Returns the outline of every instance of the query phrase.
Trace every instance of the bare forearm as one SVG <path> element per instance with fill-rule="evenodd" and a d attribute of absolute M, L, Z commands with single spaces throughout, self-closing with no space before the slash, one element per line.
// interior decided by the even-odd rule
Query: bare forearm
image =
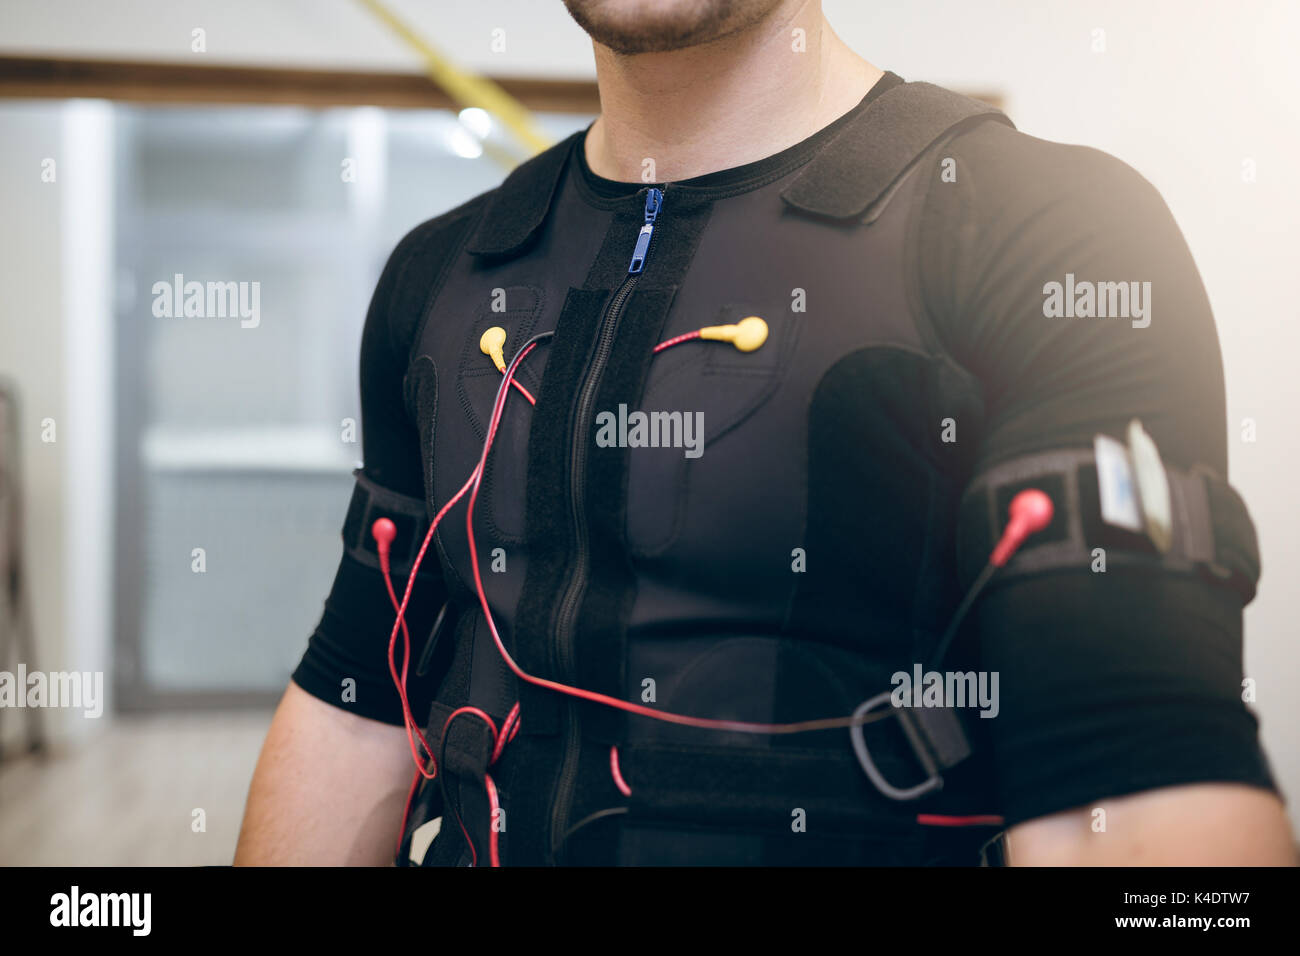
<path fill-rule="evenodd" d="M 234 861 L 236 865 L 383 865 L 391 862 L 412 769 L 403 729 L 350 714 L 321 701 L 291 683 L 278 707 L 254 773 Z"/>
<path fill-rule="evenodd" d="M 1295 866 L 1296 848 L 1280 799 L 1266 790 L 1235 784 L 1199 784 L 1143 792 L 1126 797 L 1101 800 L 1092 805 L 1031 821 L 1013 828 L 1008 835 L 1008 854 L 1011 865 L 1118 866 L 1170 865 L 1249 866 Z"/>

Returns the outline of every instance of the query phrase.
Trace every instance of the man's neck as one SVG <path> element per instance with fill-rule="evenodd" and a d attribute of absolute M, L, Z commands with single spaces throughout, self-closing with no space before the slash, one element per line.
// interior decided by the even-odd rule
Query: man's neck
<path fill-rule="evenodd" d="M 763 159 L 803 140 L 853 108 L 884 73 L 855 54 L 833 33 L 816 3 L 794 3 L 777 11 L 757 26 L 703 45 L 670 52 L 621 56 L 598 44 L 594 47 L 602 111 L 585 138 L 585 156 L 596 174 L 612 180 L 663 182 L 677 181 Z"/>

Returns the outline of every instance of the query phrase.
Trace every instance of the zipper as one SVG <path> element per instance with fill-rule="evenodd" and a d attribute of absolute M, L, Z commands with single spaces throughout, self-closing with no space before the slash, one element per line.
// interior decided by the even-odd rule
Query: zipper
<path fill-rule="evenodd" d="M 555 625 L 556 655 L 560 681 L 571 682 L 574 678 L 573 644 L 576 616 L 588 583 L 590 562 L 585 496 L 585 473 L 592 409 L 601 379 L 611 353 L 620 316 L 641 274 L 647 259 L 663 197 L 663 190 L 651 186 L 646 197 L 643 221 L 625 277 L 614 294 L 602 318 L 596 348 L 579 392 L 573 420 L 573 438 L 569 466 L 569 502 L 575 530 L 574 566 L 560 602 Z M 550 847 L 553 862 L 557 862 L 571 807 L 581 740 L 581 730 L 576 701 L 569 697 L 566 702 L 566 743 L 553 807 Z"/>

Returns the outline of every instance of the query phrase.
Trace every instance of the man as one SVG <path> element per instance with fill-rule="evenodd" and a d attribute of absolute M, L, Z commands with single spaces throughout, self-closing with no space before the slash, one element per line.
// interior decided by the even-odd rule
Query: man
<path fill-rule="evenodd" d="M 587 129 L 518 169 L 501 187 L 413 230 L 390 258 L 368 315 L 361 362 L 365 464 L 344 532 L 346 552 L 318 630 L 278 709 L 254 778 L 236 863 L 381 863 L 390 861 L 413 789 L 399 862 L 455 864 L 978 863 L 1003 828 L 1012 864 L 1289 864 L 1291 836 L 1249 713 L 1241 701 L 1241 607 L 1254 591 L 1253 530 L 1227 484 L 1224 393 L 1214 320 L 1182 237 L 1152 186 L 1108 155 L 1036 140 L 954 95 L 911 85 L 855 56 L 832 31 L 815 0 L 565 0 L 594 43 L 603 114 Z M 372 531 L 376 517 L 394 520 L 393 569 L 399 599 L 429 518 L 455 497 L 493 435 L 469 535 L 461 499 L 438 528 L 411 591 L 410 713 L 433 753 L 409 741 L 386 654 L 394 617 Z M 900 684 L 923 661 L 981 678 L 981 708 L 960 715 L 970 757 L 918 693 L 898 695 L 931 730 L 919 746 L 890 724 L 863 725 L 861 703 Z M 1011 492 L 1030 486 L 1049 495 L 1056 515 L 983 590 L 946 657 L 935 651 L 1004 525 Z M 756 316 L 767 333 L 755 349 L 678 336 Z M 854 715 L 860 725 L 787 734 L 753 727 Z M 498 430 L 491 419 L 502 370 L 535 335 L 546 333 L 512 371 Z M 411 829 L 441 818 L 433 848 L 412 852 Z M 900 800 L 898 790 L 942 777 L 943 788 Z M 1206 503 L 1191 524 L 1180 513 L 1199 487 Z M 505 331 L 499 356 L 479 350 L 491 328 Z M 1217 532 L 1197 561 L 1194 526 Z"/>

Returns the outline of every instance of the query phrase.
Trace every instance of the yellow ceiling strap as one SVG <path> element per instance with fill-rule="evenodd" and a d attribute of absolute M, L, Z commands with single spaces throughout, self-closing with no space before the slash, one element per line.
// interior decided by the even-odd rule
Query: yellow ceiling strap
<path fill-rule="evenodd" d="M 480 107 L 495 117 L 534 154 L 552 145 L 552 140 L 538 128 L 530 111 L 491 80 L 461 70 L 436 50 L 411 27 L 379 0 L 357 0 L 387 26 L 423 59 L 428 76 L 462 107 Z"/>

